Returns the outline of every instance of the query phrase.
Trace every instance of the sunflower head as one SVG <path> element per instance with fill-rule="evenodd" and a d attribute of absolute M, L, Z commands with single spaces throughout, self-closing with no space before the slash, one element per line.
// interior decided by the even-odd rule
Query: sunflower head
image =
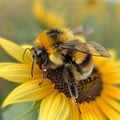
<path fill-rule="evenodd" d="M 14 63 L 10 62 L 6 62 L 0 63 L 0 76 L 5 79 L 13 82 L 20 83 L 22 83 L 17 87 L 9 94 L 5 100 L 2 105 L 2 107 L 4 107 L 11 104 L 22 102 L 37 101 L 41 101 L 41 104 L 39 104 L 39 119 L 42 120 L 56 120 L 54 119 L 62 120 L 60 119 L 67 120 L 78 120 L 83 119 L 81 120 L 94 119 L 96 120 L 105 119 L 105 120 L 110 119 L 117 120 L 120 116 L 120 105 L 118 101 L 120 100 L 120 89 L 118 86 L 120 83 L 120 77 L 119 73 L 120 67 L 120 61 L 116 59 L 115 53 L 114 51 L 110 51 L 111 55 L 110 59 L 95 57 L 93 58 L 94 62 L 94 66 L 93 70 L 91 74 L 87 79 L 83 80 L 81 80 L 78 85 L 77 83 L 78 94 L 78 98 L 76 99 L 77 107 L 72 98 L 71 97 L 69 90 L 68 85 L 64 80 L 64 67 L 60 67 L 54 70 L 55 69 L 49 69 L 47 74 L 47 78 L 46 79 L 41 85 L 39 84 L 42 79 L 42 72 L 39 67 L 39 66 L 35 64 L 34 67 L 34 75 L 32 78 L 30 74 L 31 64 L 30 53 L 26 52 L 25 58 L 26 59 L 22 60 L 22 56 L 24 52 L 26 46 L 20 46 L 12 42 L 2 38 L 0 40 L 0 44 L 5 51 L 7 51 L 9 55 L 10 55 L 15 58 L 18 62 Z M 79 113 L 78 108 L 79 108 L 81 113 Z"/>

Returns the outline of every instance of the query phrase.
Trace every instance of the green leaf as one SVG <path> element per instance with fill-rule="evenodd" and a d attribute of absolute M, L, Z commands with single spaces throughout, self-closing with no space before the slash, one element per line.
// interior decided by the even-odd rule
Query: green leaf
<path fill-rule="evenodd" d="M 29 110 L 24 113 L 16 118 L 15 120 L 21 120 L 21 118 L 23 118 L 27 115 L 39 108 L 40 106 L 41 101 L 37 101 L 33 103 L 33 104 L 29 109 Z"/>
<path fill-rule="evenodd" d="M 38 109 L 40 106 L 40 100 L 38 103 L 38 101 L 33 103 L 32 102 L 30 103 L 25 102 L 27 103 L 21 103 L 12 105 L 6 109 L 3 110 L 2 113 L 3 120 L 35 120 L 36 119 L 37 120 L 38 118 Z"/>

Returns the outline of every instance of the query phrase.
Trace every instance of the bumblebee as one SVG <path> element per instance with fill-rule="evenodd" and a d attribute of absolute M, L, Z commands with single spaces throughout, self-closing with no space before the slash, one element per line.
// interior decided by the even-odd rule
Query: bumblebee
<path fill-rule="evenodd" d="M 57 68 L 62 66 L 64 67 L 65 79 L 64 79 L 67 84 L 68 84 L 68 88 L 71 96 L 75 101 L 78 97 L 78 94 L 77 87 L 76 87 L 79 82 L 80 81 L 86 79 L 92 73 L 94 66 L 93 56 L 108 57 L 109 59 L 110 55 L 107 51 L 106 51 L 104 47 L 97 43 L 92 41 L 88 42 L 85 41 L 80 37 L 76 34 L 91 34 L 93 30 L 89 27 L 84 26 L 80 26 L 71 30 L 62 28 L 60 29 L 54 29 L 46 30 L 40 33 L 34 43 L 34 46 L 30 49 L 29 49 L 32 55 L 33 62 L 32 63 L 31 74 L 33 77 L 33 67 L 35 62 L 42 70 L 43 71 L 42 80 L 41 84 L 44 81 L 47 76 L 47 71 L 50 69 L 57 69 Z M 28 49 L 27 47 L 26 51 Z"/>

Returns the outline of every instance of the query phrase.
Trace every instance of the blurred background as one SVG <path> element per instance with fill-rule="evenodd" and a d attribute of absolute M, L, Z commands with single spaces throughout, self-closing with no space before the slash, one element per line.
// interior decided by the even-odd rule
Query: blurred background
<path fill-rule="evenodd" d="M 119 59 L 120 55 L 119 49 L 120 45 L 120 40 L 119 42 L 120 36 L 120 4 L 119 0 L 64 0 L 58 0 L 60 1 L 54 0 L 23 0 L 25 1 L 19 0 L 14 0 L 16 1 L 10 0 L 0 0 L 0 37 L 2 37 L 10 40 L 15 42 L 20 45 L 25 44 L 32 44 L 36 37 L 42 30 L 51 28 L 62 27 L 73 28 L 77 26 L 83 25 L 87 25 L 92 27 L 94 31 L 91 35 L 87 36 L 87 41 L 91 40 L 99 43 L 103 45 L 105 48 L 110 49 L 115 49 L 117 52 L 117 56 Z M 16 116 L 20 114 L 32 104 L 30 103 L 27 105 L 23 103 L 22 105 L 20 104 L 14 105 L 5 109 L 0 112 L 0 120 L 13 120 L 13 112 L 14 112 Z M 3 101 L 10 91 L 17 85 L 9 82 L 2 79 L 0 79 L 0 105 L 1 105 Z M 15 61 L 15 60 L 6 54 L 4 50 L 0 47 L 0 62 L 11 61 Z M 20 120 L 32 120 L 37 116 L 37 112 L 35 112 Z M 19 111 L 15 111 L 19 106 Z"/>

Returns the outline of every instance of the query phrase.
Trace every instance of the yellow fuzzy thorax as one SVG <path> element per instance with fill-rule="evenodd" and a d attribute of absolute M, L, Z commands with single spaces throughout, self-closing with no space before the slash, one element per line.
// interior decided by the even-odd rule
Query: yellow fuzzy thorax
<path fill-rule="evenodd" d="M 38 48 L 42 48 L 46 49 L 49 55 L 49 59 L 58 66 L 63 64 L 63 62 L 61 54 L 59 54 L 60 50 L 59 52 L 58 50 L 54 48 L 55 43 L 61 42 L 66 43 L 74 39 L 75 37 L 73 33 L 68 29 L 60 28 L 62 29 L 54 29 L 59 32 L 59 33 L 53 36 L 51 35 L 52 33 L 50 35 L 50 30 L 46 30 L 39 34 L 35 42 L 35 46 Z M 66 51 L 62 50 L 63 53 Z"/>
<path fill-rule="evenodd" d="M 39 47 L 43 47 L 48 50 L 50 49 L 48 48 L 50 48 L 57 42 L 63 42 L 63 43 L 67 42 L 71 40 L 73 40 L 74 36 L 72 32 L 68 29 L 61 28 L 60 30 L 59 28 L 59 32 L 60 32 L 57 36 L 53 37 L 50 36 L 52 35 L 49 35 L 50 30 L 46 30 L 39 34 L 35 43 L 35 45 Z"/>

